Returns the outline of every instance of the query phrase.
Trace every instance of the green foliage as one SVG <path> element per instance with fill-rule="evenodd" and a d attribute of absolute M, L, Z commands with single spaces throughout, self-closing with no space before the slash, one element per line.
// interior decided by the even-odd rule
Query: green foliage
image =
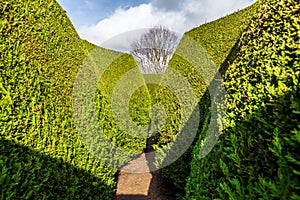
<path fill-rule="evenodd" d="M 182 118 L 184 103 L 182 105 L 179 101 L 177 96 L 169 88 L 160 86 L 156 91 L 155 96 L 152 101 L 159 103 L 164 106 L 167 114 L 167 122 L 163 128 L 156 136 L 157 143 L 153 147 L 157 150 L 162 148 L 167 149 L 171 149 L 171 154 L 175 154 L 176 151 L 180 151 L 184 142 L 187 138 L 178 137 L 178 135 L 182 130 L 181 126 L 191 119 L 184 119 Z M 167 69 L 167 73 L 170 68 L 175 70 L 182 77 L 186 80 L 191 87 L 192 91 L 196 98 L 197 102 L 201 100 L 200 104 L 204 102 L 204 99 L 207 100 L 206 85 L 202 77 L 198 73 L 196 69 L 187 61 L 175 53 Z M 189 169 L 189 164 L 190 160 L 191 146 L 180 158 L 169 166 L 165 167 L 161 171 L 164 176 L 165 177 L 172 180 L 173 183 L 177 188 L 182 189 L 185 183 L 185 179 L 188 175 Z M 170 157 L 168 153 L 162 157 L 158 156 L 156 159 L 156 164 L 158 167 L 164 164 L 166 160 Z M 162 77 L 162 82 L 170 81 L 168 75 Z M 177 141 L 179 146 L 173 145 L 172 147 L 168 146 L 171 142 L 174 142 Z M 191 117 L 194 107 L 190 107 L 191 111 L 188 113 Z M 200 125 L 202 123 L 202 119 L 205 111 L 201 113 Z M 177 78 L 172 81 L 179 82 L 181 78 Z M 182 91 L 186 92 L 186 89 L 180 88 Z M 183 93 L 180 95 L 188 95 Z M 196 107 L 197 104 L 193 105 Z"/>
<path fill-rule="evenodd" d="M 220 71 L 228 66 L 227 61 L 231 62 L 238 48 L 239 39 L 242 33 L 247 28 L 253 15 L 256 11 L 259 5 L 255 4 L 250 7 L 217 20 L 200 26 L 186 33 L 186 37 L 190 37 L 203 47 L 211 57 L 216 66 Z M 200 108 L 200 120 L 198 133 L 192 146 L 176 161 L 171 165 L 162 169 L 163 176 L 170 179 L 178 189 L 179 193 L 183 194 L 184 193 L 183 189 L 185 186 L 190 170 L 190 163 L 192 159 L 192 150 L 197 140 L 201 140 L 205 135 L 202 128 L 206 123 L 210 114 L 210 103 L 209 94 L 207 90 L 207 86 L 204 80 L 203 75 L 198 73 L 191 63 L 175 53 L 174 57 L 171 60 L 168 68 L 173 68 L 187 80 L 193 89 L 196 96 L 199 102 L 198 104 Z M 158 143 L 158 147 L 165 147 L 171 141 L 176 140 L 176 135 L 179 128 L 171 124 L 180 124 L 180 116 L 175 116 L 170 119 L 171 123 L 165 127 L 163 131 L 159 133 Z M 157 94 L 154 99 L 162 101 L 164 106 L 173 108 L 172 113 L 180 113 L 180 107 L 175 100 L 167 101 L 170 95 L 165 95 L 166 91 L 162 88 L 157 90 Z M 196 52 L 189 52 L 189 49 L 184 49 L 185 53 L 189 55 L 194 55 Z M 158 167 L 164 162 L 162 157 L 157 162 Z"/>
<path fill-rule="evenodd" d="M 115 187 L 114 176 L 116 170 L 109 169 L 94 158 L 84 147 L 75 129 L 72 114 L 71 100 L 73 83 L 79 68 L 85 58 L 94 46 L 80 39 L 74 29 L 65 12 L 54 0 L 36 1 L 5 0 L 0 2 L 0 133 L 1 138 L 0 149 L 0 199 L 111 199 Z"/>
<path fill-rule="evenodd" d="M 232 61 L 235 57 L 236 52 L 238 51 L 238 44 L 240 37 L 243 32 L 248 26 L 253 16 L 257 11 L 258 7 L 258 3 L 254 3 L 254 4 L 240 11 L 236 12 L 224 17 L 219 19 L 202 25 L 191 30 L 186 33 L 186 35 L 192 38 L 200 44 L 210 55 L 212 59 L 218 68 L 221 68 L 225 64 Z"/>
<path fill-rule="evenodd" d="M 277 1 L 272 0 L 262 3 L 259 13 L 242 36 L 241 48 L 237 58 L 225 74 L 225 84 L 227 91 L 227 109 L 226 126 L 216 146 L 207 157 L 199 160 L 199 143 L 194 147 L 194 156 L 191 166 L 191 172 L 186 187 L 186 199 L 300 199 L 299 192 L 300 179 L 299 174 L 300 167 L 299 146 L 299 131 L 300 89 L 299 85 L 300 75 L 300 67 L 299 63 L 300 53 L 299 49 L 300 15 L 300 8 L 298 2 L 291 0 L 283 0 Z"/>
<path fill-rule="evenodd" d="M 224 73 L 229 65 L 225 78 L 225 85 L 227 89 L 227 120 L 225 129 L 213 151 L 205 158 L 199 159 L 200 142 L 206 132 L 210 115 L 210 103 L 207 86 L 190 63 L 177 54 L 172 58 L 169 69 L 173 69 L 188 81 L 197 97 L 201 108 L 199 130 L 193 145 L 173 164 L 163 169 L 163 175 L 171 179 L 181 192 L 185 185 L 186 199 L 300 199 L 299 194 L 300 158 L 298 154 L 300 142 L 300 128 L 298 120 L 300 112 L 299 75 L 299 56 L 300 8 L 296 1 L 290 0 L 270 1 L 261 6 L 260 11 L 240 40 L 241 35 L 258 9 L 259 3 L 233 14 L 191 30 L 185 35 L 194 39 L 207 50 L 220 71 Z M 54 0 L 38 1 L 7 1 L 0 2 L 0 134 L 1 138 L 0 151 L 0 199 L 111 199 L 116 185 L 114 178 L 116 171 L 107 167 L 88 152 L 75 129 L 74 120 L 72 116 L 72 92 L 79 67 L 95 47 L 85 41 L 80 40 L 72 25 L 59 5 Z M 146 147 L 145 132 L 138 136 L 131 135 L 116 124 L 112 111 L 113 93 L 119 82 L 136 84 L 131 79 L 123 80 L 124 75 L 138 68 L 131 56 L 103 49 L 96 48 L 101 55 L 98 61 L 119 54 L 118 58 L 107 67 L 100 80 L 96 95 L 96 107 L 99 124 L 108 139 L 118 147 L 130 152 L 139 153 Z M 149 110 L 151 105 L 161 104 L 167 112 L 166 124 L 156 136 L 155 149 L 168 148 L 169 142 L 185 140 L 177 135 L 181 121 L 182 108 L 178 99 L 171 89 L 163 86 L 164 81 L 170 81 L 168 77 L 161 75 L 161 84 L 150 84 L 138 87 L 131 96 L 129 102 L 129 116 L 139 128 L 145 126 L 150 122 Z M 168 154 L 156 158 L 157 166 L 163 165 L 168 158 Z M 143 75 L 136 73 L 139 82 L 143 82 Z M 181 146 L 175 146 L 174 151 L 180 150 Z M 238 58 L 231 65 L 238 51 Z M 129 157 L 124 157 L 122 161 L 128 161 Z"/>
<path fill-rule="evenodd" d="M 125 74 L 135 69 L 138 73 L 135 74 L 135 78 L 139 78 L 139 82 L 140 82 L 144 85 L 137 88 L 130 98 L 128 104 L 130 115 L 131 119 L 135 124 L 141 127 L 145 126 L 149 124 L 150 119 L 148 114 L 150 106 L 150 100 L 148 91 L 143 79 L 142 75 L 139 71 L 137 66 L 132 56 L 128 54 L 123 54 L 110 64 L 105 70 L 101 77 L 97 93 L 96 99 L 98 100 L 96 103 L 96 108 L 98 112 L 98 117 L 100 125 L 107 137 L 109 139 L 115 144 L 120 147 L 129 152 L 137 153 L 141 153 L 146 146 L 146 133 L 140 133 L 139 137 L 126 132 L 124 128 L 117 124 L 112 112 L 112 107 L 115 106 L 112 102 L 112 97 L 114 90 L 116 90 L 118 82 L 123 82 L 120 84 L 128 84 L 133 79 L 124 79 Z M 118 112 L 117 118 L 123 116 L 119 114 L 124 111 L 123 106 Z M 120 102 L 125 97 L 121 95 L 120 98 Z M 130 86 L 134 85 L 134 83 L 131 83 Z"/>

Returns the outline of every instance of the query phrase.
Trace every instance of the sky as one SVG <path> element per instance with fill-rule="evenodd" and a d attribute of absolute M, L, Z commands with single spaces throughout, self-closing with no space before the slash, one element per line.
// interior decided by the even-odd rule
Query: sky
<path fill-rule="evenodd" d="M 58 0 L 59 3 L 67 13 L 79 35 L 83 39 L 85 39 L 94 44 L 108 48 L 127 52 L 131 42 L 139 37 L 146 29 L 161 25 L 167 27 L 172 31 L 181 34 L 206 22 L 209 22 L 246 7 L 252 4 L 255 0 Z"/>

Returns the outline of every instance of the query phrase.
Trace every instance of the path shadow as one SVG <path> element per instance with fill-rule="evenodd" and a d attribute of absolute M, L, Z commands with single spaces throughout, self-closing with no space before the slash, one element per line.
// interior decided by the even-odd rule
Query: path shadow
<path fill-rule="evenodd" d="M 156 166 L 155 165 L 155 154 L 146 154 L 146 158 L 148 163 L 149 168 L 151 172 L 152 178 L 149 190 L 149 195 L 147 196 L 153 196 L 157 198 L 155 199 L 166 200 L 176 200 L 176 195 L 178 192 L 176 188 L 171 181 L 165 178 L 163 178 L 161 170 L 157 170 Z M 145 153 L 155 152 L 153 145 L 157 143 L 157 139 L 154 135 L 154 137 L 149 137 L 147 140 L 147 146 L 145 150 Z"/>
<path fill-rule="evenodd" d="M 119 200 L 126 200 L 135 199 L 146 200 L 150 199 L 171 200 L 175 200 L 177 191 L 173 184 L 169 181 L 163 178 L 160 170 L 152 170 L 156 169 L 154 163 L 154 154 L 146 154 L 154 151 L 152 145 L 155 144 L 155 137 L 151 137 L 147 139 L 147 146 L 144 150 L 144 153 L 140 155 L 137 159 L 135 159 L 130 162 L 119 171 L 118 181 L 117 192 L 114 199 Z"/>

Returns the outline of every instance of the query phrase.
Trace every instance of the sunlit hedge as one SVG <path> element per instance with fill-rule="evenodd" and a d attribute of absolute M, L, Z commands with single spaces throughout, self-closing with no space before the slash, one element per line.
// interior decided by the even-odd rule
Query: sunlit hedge
<path fill-rule="evenodd" d="M 62 8 L 54 0 L 36 1 L 5 0 L 0 2 L 0 134 L 1 138 L 0 145 L 0 199 L 111 199 L 115 186 L 114 175 L 116 171 L 106 167 L 89 154 L 83 145 L 75 129 L 72 113 L 72 87 L 80 65 L 94 46 L 80 39 Z"/>

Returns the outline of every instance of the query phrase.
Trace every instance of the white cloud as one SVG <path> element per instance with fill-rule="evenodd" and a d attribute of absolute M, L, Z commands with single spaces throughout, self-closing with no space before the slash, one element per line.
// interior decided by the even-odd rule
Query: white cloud
<path fill-rule="evenodd" d="M 91 26 L 80 27 L 78 31 L 81 37 L 95 44 L 102 46 L 103 42 L 125 32 L 146 28 L 149 28 L 158 25 L 163 25 L 176 32 L 183 33 L 205 22 L 211 21 L 245 7 L 250 4 L 249 0 L 180 0 L 182 1 L 176 0 L 169 1 L 161 0 L 153 0 L 148 4 L 142 4 L 138 6 L 129 8 L 130 9 L 118 8 L 113 15 L 99 22 L 95 25 Z M 110 48 L 110 44 L 113 49 L 125 50 L 133 38 L 131 37 L 127 42 L 126 38 L 129 34 L 128 33 L 120 37 L 115 38 L 105 43 L 105 47 Z M 140 34 L 135 34 L 136 38 Z"/>

